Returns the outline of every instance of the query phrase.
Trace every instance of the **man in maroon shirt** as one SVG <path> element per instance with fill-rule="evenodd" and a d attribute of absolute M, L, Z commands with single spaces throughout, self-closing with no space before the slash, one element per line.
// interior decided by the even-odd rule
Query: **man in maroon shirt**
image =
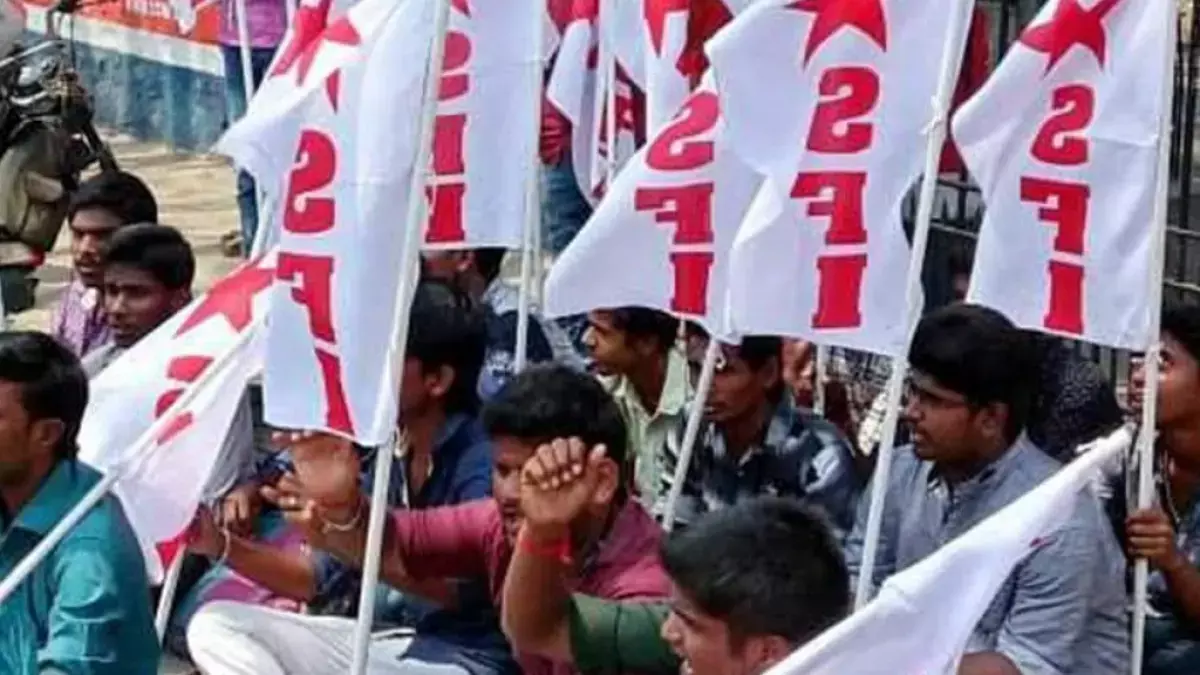
<path fill-rule="evenodd" d="M 626 430 L 618 408 L 596 380 L 560 365 L 534 366 L 513 379 L 484 409 L 483 422 L 494 444 L 493 498 L 450 507 L 393 511 L 386 527 L 380 571 L 381 580 L 392 587 L 447 605 L 459 601 L 447 579 L 486 576 L 493 601 L 498 608 L 504 579 L 522 521 L 520 498 L 520 471 L 538 447 L 556 439 L 577 439 L 588 446 L 604 445 L 608 450 L 592 502 L 569 527 L 570 537 L 535 553 L 570 558 L 573 590 L 596 597 L 618 599 L 665 597 L 671 588 L 656 556 L 661 532 L 647 513 L 629 495 Z M 297 474 L 285 477 L 266 495 L 303 528 L 310 544 L 360 566 L 366 538 L 368 497 L 359 488 L 358 454 L 349 443 L 326 435 L 300 435 L 291 446 Z M 341 672 L 348 668 L 353 621 L 326 619 L 321 623 L 264 608 L 246 607 L 235 629 L 241 643 L 252 640 L 254 671 L 231 666 L 227 673 L 286 674 Z M 391 639 L 372 642 L 369 673 L 416 673 L 411 660 L 403 662 L 404 640 Z M 529 675 L 565 675 L 577 672 L 573 665 L 518 653 L 523 671 Z M 286 639 L 302 627 L 303 639 Z"/>

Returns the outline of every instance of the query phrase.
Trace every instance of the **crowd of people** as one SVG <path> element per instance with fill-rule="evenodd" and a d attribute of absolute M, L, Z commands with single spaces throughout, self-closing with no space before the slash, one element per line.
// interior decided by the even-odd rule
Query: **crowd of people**
<path fill-rule="evenodd" d="M 248 391 L 227 435 L 195 523 L 164 645 L 209 674 L 341 673 L 350 667 L 375 452 L 394 452 L 369 672 L 492 675 L 508 673 L 674 673 L 759 675 L 847 614 L 862 552 L 869 489 L 881 428 L 888 359 L 838 348 L 828 351 L 829 376 L 818 383 L 813 345 L 764 335 L 721 346 L 700 430 L 687 470 L 679 471 L 681 439 L 709 338 L 702 329 L 648 308 L 617 307 L 591 312 L 574 340 L 571 321 L 529 321 L 529 368 L 515 373 L 516 313 L 512 287 L 501 276 L 502 249 L 428 253 L 411 309 L 395 448 L 366 448 L 325 434 L 268 430 Z M 1163 313 L 1158 413 L 1159 485 L 1157 507 L 1131 509 L 1132 469 L 1114 465 L 1095 492 L 1080 495 L 1068 522 L 1017 567 L 977 626 L 959 673 L 1116 675 L 1129 668 L 1131 561 L 1145 557 L 1152 567 L 1146 672 L 1155 675 L 1200 673 L 1200 307 L 1180 305 Z M 1099 368 L 1056 340 L 1020 330 L 994 310 L 959 302 L 926 312 L 911 342 L 900 439 L 888 482 L 875 582 L 914 564 L 1047 479 L 1087 441 L 1111 431 L 1140 408 L 1143 371 L 1135 366 L 1125 411 Z M 89 380 L 191 301 L 195 259 L 185 236 L 158 221 L 154 194 L 134 175 L 111 172 L 89 180 L 75 195 L 68 222 L 75 275 L 46 334 L 19 331 L 0 335 L 0 565 L 6 574 L 100 477 L 74 458 Z M 160 649 L 143 557 L 118 500 L 109 495 L 0 608 L 3 673 L 155 673 Z M 683 480 L 673 514 L 664 508 L 677 476 Z M 820 386 L 826 414 L 811 409 Z"/>

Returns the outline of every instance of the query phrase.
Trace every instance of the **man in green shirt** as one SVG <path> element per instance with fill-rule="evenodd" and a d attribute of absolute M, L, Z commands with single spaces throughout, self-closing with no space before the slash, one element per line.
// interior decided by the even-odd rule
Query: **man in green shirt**
<path fill-rule="evenodd" d="M 0 673 L 7 675 L 154 675 L 158 669 L 159 648 L 150 613 L 150 595 L 144 562 L 137 539 L 116 498 L 110 494 L 93 507 L 0 607 Z M 101 479 L 96 470 L 75 461 L 76 441 L 87 399 L 87 380 L 77 359 L 50 336 L 38 333 L 11 332 L 0 334 L 0 524 L 0 578 L 5 577 Z"/>
<path fill-rule="evenodd" d="M 793 500 L 759 497 L 703 516 L 685 530 L 675 533 L 663 544 L 661 560 L 674 586 L 670 603 L 625 603 L 604 601 L 572 593 L 567 524 L 579 512 L 592 507 L 600 477 L 603 447 L 585 448 L 580 441 L 558 439 L 541 447 L 522 469 L 521 504 L 525 519 L 505 583 L 501 606 L 503 627 L 515 649 L 571 662 L 584 674 L 634 673 L 676 675 L 682 666 L 689 675 L 760 675 L 804 643 L 844 617 L 850 608 L 848 571 L 827 524 Z"/>

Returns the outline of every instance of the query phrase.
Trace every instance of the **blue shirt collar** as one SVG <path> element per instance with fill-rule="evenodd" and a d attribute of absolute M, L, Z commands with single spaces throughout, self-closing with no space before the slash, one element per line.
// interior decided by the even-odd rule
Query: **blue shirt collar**
<path fill-rule="evenodd" d="M 31 500 L 25 504 L 15 518 L 12 527 L 44 536 L 68 513 L 99 480 L 100 476 L 95 470 L 74 460 L 59 461 L 45 479 Z"/>

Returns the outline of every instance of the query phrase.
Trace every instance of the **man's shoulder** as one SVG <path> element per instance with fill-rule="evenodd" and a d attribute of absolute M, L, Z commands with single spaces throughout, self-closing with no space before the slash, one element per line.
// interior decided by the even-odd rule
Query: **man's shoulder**
<path fill-rule="evenodd" d="M 662 530 L 637 500 L 630 499 L 621 509 L 608 536 L 604 541 L 592 574 L 584 579 L 581 591 L 604 598 L 613 599 L 660 598 L 669 594 L 670 585 L 659 559 L 659 551 L 662 535 Z"/>

